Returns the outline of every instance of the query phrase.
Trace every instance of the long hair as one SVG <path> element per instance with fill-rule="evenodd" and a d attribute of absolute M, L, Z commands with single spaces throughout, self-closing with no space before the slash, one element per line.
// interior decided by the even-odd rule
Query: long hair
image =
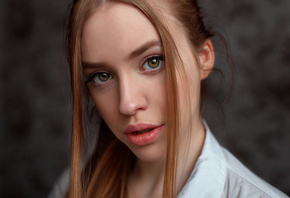
<path fill-rule="evenodd" d="M 87 198 L 96 197 L 100 198 L 107 197 L 120 197 L 122 198 L 126 196 L 126 186 L 130 170 L 134 165 L 135 157 L 130 150 L 113 135 L 104 122 L 100 118 L 99 128 L 100 126 L 96 147 L 91 157 L 83 169 L 81 163 L 84 150 L 84 132 L 85 118 L 88 113 L 85 107 L 86 90 L 83 76 L 80 43 L 83 27 L 88 17 L 102 4 L 106 2 L 123 2 L 134 6 L 145 14 L 159 33 L 162 42 L 165 58 L 166 67 L 165 72 L 166 87 L 168 98 L 167 105 L 167 152 L 163 194 L 163 198 L 172 198 L 177 196 L 175 181 L 177 162 L 178 134 L 180 126 L 180 113 L 178 104 L 177 76 L 181 73 L 186 73 L 179 55 L 178 50 L 168 28 L 162 19 L 162 15 L 155 13 L 151 2 L 149 3 L 145 0 L 74 0 L 70 14 L 67 32 L 67 44 L 68 62 L 70 67 L 71 77 L 71 83 L 73 99 L 73 116 L 71 168 L 70 186 L 68 196 L 72 198 L 89 197 Z M 175 17 L 185 31 L 192 47 L 193 52 L 197 52 L 204 42 L 212 35 L 204 26 L 196 0 L 169 0 L 163 3 L 169 4 L 171 14 Z"/>

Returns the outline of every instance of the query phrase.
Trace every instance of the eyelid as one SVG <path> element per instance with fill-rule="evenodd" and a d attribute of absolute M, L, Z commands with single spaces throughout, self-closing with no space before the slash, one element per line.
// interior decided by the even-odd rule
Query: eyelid
<path fill-rule="evenodd" d="M 143 69 L 143 65 L 149 60 L 152 58 L 156 58 L 155 57 L 159 59 L 161 62 L 162 60 L 162 65 L 159 67 L 155 69 L 150 70 L 152 71 L 155 71 L 160 69 L 164 67 L 163 66 L 165 61 L 165 56 L 162 54 L 157 54 L 153 55 L 150 55 L 146 57 L 141 61 L 141 65 L 140 66 L 142 71 L 145 71 L 145 69 Z"/>
<path fill-rule="evenodd" d="M 92 82 L 93 79 L 96 73 L 91 73 L 93 74 L 90 74 L 87 80 L 85 80 L 86 85 L 87 84 L 91 82 Z"/>
<path fill-rule="evenodd" d="M 89 75 L 88 80 L 85 81 L 86 85 L 87 84 L 91 82 L 92 82 L 96 85 L 101 85 L 105 83 L 113 78 L 114 78 L 114 76 L 108 72 L 102 71 L 97 71 L 95 72 L 94 72 Z M 108 80 L 101 83 L 98 83 L 94 82 L 94 78 L 96 78 L 98 74 L 102 74 L 100 73 L 105 73 L 111 76 L 110 77 Z"/>
<path fill-rule="evenodd" d="M 95 72 L 94 72 L 90 74 L 88 78 L 85 82 L 86 84 L 92 82 L 95 76 L 99 73 L 101 72 L 99 71 Z"/>

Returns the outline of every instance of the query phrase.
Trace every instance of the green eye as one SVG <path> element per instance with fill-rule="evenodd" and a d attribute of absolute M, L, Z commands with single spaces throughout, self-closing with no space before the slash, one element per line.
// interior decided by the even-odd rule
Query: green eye
<path fill-rule="evenodd" d="M 152 59 L 148 61 L 148 65 L 153 68 L 155 68 L 159 66 L 159 62 L 160 60 L 156 58 Z"/>
<path fill-rule="evenodd" d="M 92 82 L 90 81 L 94 81 L 96 84 L 100 84 L 104 83 L 113 78 L 114 77 L 110 74 L 105 72 L 100 72 L 92 74 L 86 82 L 87 83 Z"/>
<path fill-rule="evenodd" d="M 162 65 L 164 61 L 164 57 L 162 56 L 152 56 L 150 57 L 144 62 L 143 67 L 144 70 L 152 70 L 157 69 Z"/>
<path fill-rule="evenodd" d="M 104 82 L 110 79 L 110 74 L 106 73 L 100 73 L 96 75 L 97 79 Z"/>

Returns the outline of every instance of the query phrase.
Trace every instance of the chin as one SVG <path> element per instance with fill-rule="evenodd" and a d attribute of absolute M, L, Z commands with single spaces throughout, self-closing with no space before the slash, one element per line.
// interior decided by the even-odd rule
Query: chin
<path fill-rule="evenodd" d="M 137 159 L 143 161 L 143 162 L 152 163 L 164 160 L 166 159 L 166 147 L 167 146 L 150 144 L 150 145 L 143 146 L 138 148 L 130 148 L 132 152 L 133 152 Z"/>

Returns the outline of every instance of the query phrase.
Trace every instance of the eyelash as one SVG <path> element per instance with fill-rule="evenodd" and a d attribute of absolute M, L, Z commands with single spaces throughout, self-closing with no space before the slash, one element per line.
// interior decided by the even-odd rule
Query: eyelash
<path fill-rule="evenodd" d="M 90 75 L 87 81 L 85 81 L 85 83 L 89 83 L 93 81 L 97 76 L 99 78 L 97 79 L 104 82 L 99 83 L 95 82 L 97 84 L 102 84 L 113 78 L 114 77 L 110 74 L 106 72 L 95 72 L 97 73 L 92 73 L 94 74 Z M 100 76 L 105 74 L 105 75 L 109 75 L 108 79 L 104 81 L 100 79 Z"/>
<path fill-rule="evenodd" d="M 144 61 L 142 62 L 141 69 L 142 71 L 147 70 L 153 70 L 153 71 L 157 70 L 162 66 L 164 61 L 165 61 L 165 57 L 162 55 L 151 55 L 153 56 L 146 57 Z M 158 65 L 154 68 L 150 66 L 149 65 L 150 69 L 144 69 L 144 65 L 147 63 L 150 63 L 148 62 L 153 60 L 157 60 L 158 61 Z"/>
<path fill-rule="evenodd" d="M 146 70 L 153 71 L 159 71 L 163 65 L 165 60 L 165 57 L 162 55 L 153 55 L 148 57 L 146 57 L 143 62 L 142 60 L 141 70 L 144 71 L 148 71 Z M 97 80 L 103 81 L 101 82 L 95 82 L 95 84 L 100 85 L 107 82 L 108 81 L 113 78 L 114 78 L 110 73 L 104 72 L 97 72 L 92 74 L 91 74 L 88 79 L 88 80 L 85 81 L 85 83 L 89 83 L 96 80 L 93 80 L 97 77 L 98 78 Z M 158 65 L 154 68 L 148 65 L 149 69 L 144 69 L 144 66 L 146 63 L 149 64 L 149 61 L 155 61 L 153 60 L 157 60 Z M 109 75 L 107 80 L 101 80 L 100 77 L 102 75 Z"/>

